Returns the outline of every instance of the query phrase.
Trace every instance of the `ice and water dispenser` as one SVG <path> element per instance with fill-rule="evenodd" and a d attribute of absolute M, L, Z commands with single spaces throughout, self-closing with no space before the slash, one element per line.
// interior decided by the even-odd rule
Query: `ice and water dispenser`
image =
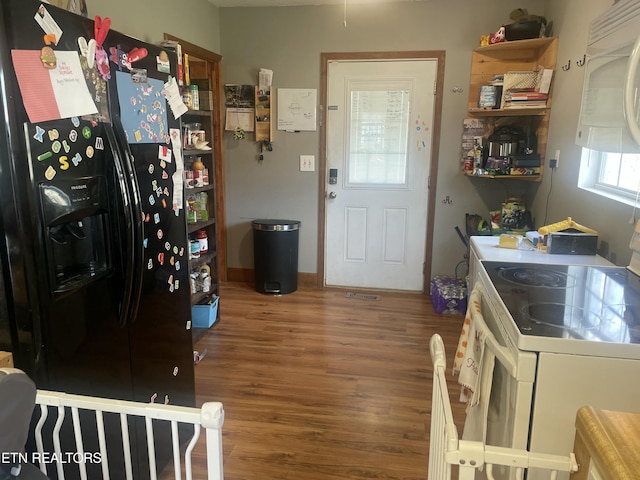
<path fill-rule="evenodd" d="M 87 177 L 55 181 L 40 185 L 39 190 L 42 209 L 42 220 L 45 238 L 49 276 L 53 293 L 63 292 L 77 288 L 92 282 L 110 271 L 111 265 L 108 237 L 110 238 L 108 217 L 109 203 L 106 178 L 100 176 Z"/>

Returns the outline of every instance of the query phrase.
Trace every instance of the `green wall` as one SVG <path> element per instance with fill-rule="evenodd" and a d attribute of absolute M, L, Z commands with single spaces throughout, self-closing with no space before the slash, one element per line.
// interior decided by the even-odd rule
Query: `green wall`
<path fill-rule="evenodd" d="M 628 242 L 633 228 L 630 208 L 579 190 L 576 186 L 580 151 L 573 143 L 578 115 L 583 72 L 574 62 L 584 55 L 589 22 L 612 4 L 612 0 L 525 0 L 517 4 L 535 14 L 543 14 L 554 23 L 554 34 L 560 38 L 547 158 L 557 149 L 561 150 L 560 165 L 553 177 L 547 171 L 541 184 L 470 179 L 459 174 L 460 139 L 466 108 L 471 50 L 478 45 L 480 35 L 494 31 L 503 23 L 509 23 L 508 13 L 515 7 L 511 1 L 431 0 L 395 3 L 349 4 L 345 21 L 343 5 L 254 8 L 216 8 L 205 0 L 169 1 L 88 0 L 89 15 L 111 16 L 115 29 L 155 44 L 167 32 L 223 55 L 223 83 L 256 84 L 259 68 L 274 70 L 274 88 L 320 88 L 320 53 L 327 52 L 445 50 L 446 56 L 439 166 L 435 208 L 433 273 L 453 274 L 454 267 L 463 257 L 465 250 L 453 227 L 464 228 L 464 213 L 487 214 L 498 207 L 505 197 L 513 195 L 523 196 L 538 225 L 555 222 L 570 216 L 580 223 L 597 229 L 611 259 L 622 266 L 629 260 Z M 275 130 L 273 151 L 265 153 L 263 162 L 258 161 L 258 148 L 250 133 L 245 140 L 234 141 L 230 132 L 225 133 L 225 158 L 228 236 L 228 265 L 232 268 L 253 268 L 250 220 L 257 218 L 288 218 L 302 221 L 299 270 L 308 273 L 317 272 L 318 200 L 318 172 L 298 172 L 299 154 L 319 155 L 319 132 L 285 133 Z M 559 67 L 571 58 L 573 68 L 565 72 Z"/>
<path fill-rule="evenodd" d="M 97 16 L 110 17 L 112 21 L 112 29 L 150 43 L 157 43 L 161 41 L 164 33 L 168 33 L 200 46 L 215 53 L 220 53 L 219 10 L 206 0 L 87 0 L 88 17 L 93 18 Z"/>
<path fill-rule="evenodd" d="M 446 50 L 439 170 L 437 182 L 433 273 L 453 273 L 455 264 L 463 258 L 465 250 L 454 229 L 457 224 L 463 229 L 465 212 L 486 213 L 512 192 L 495 184 L 474 185 L 459 173 L 460 141 L 467 103 L 471 50 L 479 45 L 480 36 L 496 30 L 507 21 L 514 2 L 507 0 L 477 2 L 466 0 L 427 0 L 417 2 L 354 4 L 348 6 L 346 28 L 343 21 L 344 5 L 258 8 L 220 8 L 220 23 L 225 83 L 256 83 L 259 68 L 273 69 L 275 87 L 320 89 L 320 56 L 322 52 Z M 299 268 L 301 272 L 317 272 L 318 230 L 318 173 L 298 172 L 299 154 L 319 155 L 319 132 L 287 133 L 276 131 L 272 151 L 266 154 L 263 162 L 258 161 L 256 144 L 249 139 L 237 142 L 226 134 L 225 164 L 227 181 L 228 266 L 238 268 L 252 268 L 252 244 L 250 222 L 253 218 L 287 218 L 301 220 Z M 524 1 L 517 5 L 540 14 L 541 2 Z M 523 182 L 513 182 L 516 189 L 523 189 Z"/>

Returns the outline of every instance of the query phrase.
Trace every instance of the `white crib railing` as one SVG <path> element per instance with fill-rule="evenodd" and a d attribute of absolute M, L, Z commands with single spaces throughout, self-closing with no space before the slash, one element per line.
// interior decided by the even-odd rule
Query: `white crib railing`
<path fill-rule="evenodd" d="M 207 480 L 223 480 L 222 429 L 224 414 L 222 403 L 210 402 L 203 404 L 201 408 L 193 408 L 159 404 L 124 401 L 38 390 L 36 398 L 35 418 L 39 407 L 40 413 L 34 431 L 37 454 L 32 455 L 44 475 L 54 464 L 58 479 L 65 479 L 65 468 L 79 469 L 80 479 L 87 479 L 87 460 L 97 460 L 100 465 L 103 479 L 110 479 L 109 462 L 123 462 L 126 479 L 133 480 L 132 459 L 129 426 L 135 417 L 143 419 L 145 424 L 150 478 L 155 480 L 159 477 L 156 468 L 156 449 L 153 422 L 167 422 L 171 430 L 171 446 L 173 461 L 173 477 L 177 480 L 183 479 L 182 470 L 183 465 L 186 480 L 193 479 L 193 450 L 200 437 L 201 429 L 205 429 Z M 117 447 L 123 458 L 109 458 L 110 446 L 105 435 L 104 414 L 117 414 L 120 418 L 121 445 Z M 67 444 L 62 451 L 60 430 L 69 417 L 70 412 L 76 451 L 69 453 Z M 190 427 L 194 428 L 182 457 L 178 428 Z M 43 427 L 52 410 L 55 416 L 52 438 L 43 438 Z M 81 411 L 94 412 L 96 424 L 84 429 L 80 419 Z M 85 452 L 84 443 L 89 436 L 98 440 L 99 452 Z M 53 442 L 53 452 L 46 452 L 44 442 Z"/>
<path fill-rule="evenodd" d="M 439 334 L 433 334 L 430 343 L 430 349 L 433 365 L 433 385 L 428 476 L 428 480 L 451 480 L 452 465 L 458 465 L 458 480 L 474 480 L 476 471 L 484 466 L 486 477 L 490 480 L 495 480 L 492 472 L 494 464 L 511 467 L 515 470 L 516 478 L 521 480 L 527 467 L 549 471 L 549 480 L 556 480 L 558 472 L 575 472 L 579 468 L 573 453 L 564 456 L 535 453 L 522 450 L 485 445 L 480 442 L 459 440 L 453 417 L 446 380 L 446 359 L 443 341 Z"/>

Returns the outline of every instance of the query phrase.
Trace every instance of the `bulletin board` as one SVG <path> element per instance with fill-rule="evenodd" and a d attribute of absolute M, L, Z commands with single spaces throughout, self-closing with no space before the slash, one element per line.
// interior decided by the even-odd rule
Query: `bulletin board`
<path fill-rule="evenodd" d="M 122 122 L 129 144 L 145 143 L 154 143 L 169 142 L 166 106 L 166 100 L 162 93 L 164 86 L 163 80 L 148 78 L 146 83 L 134 83 L 131 73 L 116 71 L 116 81 Z"/>
<path fill-rule="evenodd" d="M 277 110 L 278 116 L 277 129 L 287 131 L 315 131 L 316 127 L 317 93 L 317 89 L 295 89 L 279 88 L 277 92 Z"/>

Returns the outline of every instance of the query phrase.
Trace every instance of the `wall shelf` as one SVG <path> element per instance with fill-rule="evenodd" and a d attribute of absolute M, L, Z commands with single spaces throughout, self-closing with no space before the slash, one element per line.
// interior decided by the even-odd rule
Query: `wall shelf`
<path fill-rule="evenodd" d="M 273 135 L 272 103 L 274 99 L 272 96 L 273 88 L 267 92 L 260 91 L 256 85 L 255 90 L 255 138 L 256 142 L 271 142 Z"/>
<path fill-rule="evenodd" d="M 474 49 L 472 53 L 470 81 L 467 112 L 469 118 L 484 119 L 484 141 L 500 126 L 513 124 L 535 134 L 537 141 L 535 152 L 540 155 L 540 174 L 532 175 L 476 175 L 467 171 L 463 172 L 465 176 L 487 179 L 498 179 L 521 180 L 536 182 L 541 182 L 544 170 L 549 121 L 551 109 L 553 82 L 545 106 L 536 107 L 494 109 L 477 107 L 481 86 L 489 85 L 496 76 L 512 72 L 532 72 L 540 68 L 556 70 L 558 43 L 558 37 L 547 37 L 534 39 L 504 42 Z"/>
<path fill-rule="evenodd" d="M 464 175 L 470 177 L 474 178 L 487 179 L 493 179 L 516 180 L 540 181 L 542 177 L 541 175 L 502 175 L 486 174 L 478 175 L 468 172 L 463 172 Z"/>
<path fill-rule="evenodd" d="M 514 108 L 504 109 L 493 109 L 473 108 L 469 108 L 468 112 L 470 116 L 479 117 L 499 117 L 522 116 L 545 116 L 551 109 L 545 106 L 544 108 L 522 108 L 518 109 Z"/>

